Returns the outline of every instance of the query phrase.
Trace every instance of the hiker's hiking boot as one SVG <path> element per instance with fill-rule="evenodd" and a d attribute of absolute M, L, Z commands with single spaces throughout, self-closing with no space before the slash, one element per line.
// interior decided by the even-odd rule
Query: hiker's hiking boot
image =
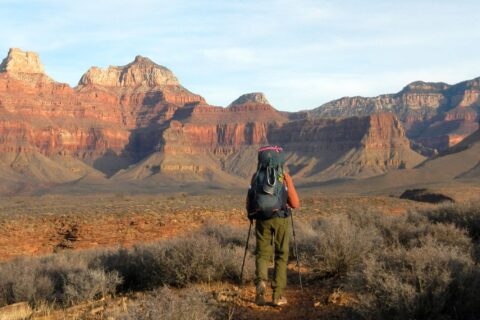
<path fill-rule="evenodd" d="M 272 301 L 273 306 L 277 307 L 279 306 L 283 306 L 287 304 L 288 302 L 286 298 L 282 296 L 275 298 L 273 298 L 273 303 Z"/>
<path fill-rule="evenodd" d="M 265 302 L 266 285 L 264 281 L 259 281 L 256 286 L 256 293 L 255 302 L 258 306 L 262 306 L 265 305 L 266 301 Z"/>

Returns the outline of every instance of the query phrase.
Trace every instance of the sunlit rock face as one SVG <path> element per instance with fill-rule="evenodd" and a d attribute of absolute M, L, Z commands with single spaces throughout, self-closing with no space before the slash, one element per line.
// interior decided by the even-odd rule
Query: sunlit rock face
<path fill-rule="evenodd" d="M 149 59 L 138 55 L 133 62 L 124 66 L 117 67 L 111 66 L 105 69 L 94 67 L 90 68 L 82 77 L 79 83 L 81 85 L 86 85 L 91 84 L 110 87 L 133 87 L 142 86 L 151 87 L 172 85 L 175 86 L 179 86 L 180 84 L 178 80 L 172 72 L 168 69 L 155 63 Z"/>
<path fill-rule="evenodd" d="M 7 165 L 20 152 L 38 153 L 48 157 L 64 156 L 73 157 L 93 166 L 97 160 L 114 155 L 122 159 L 121 164 L 125 166 L 139 157 L 134 153 L 144 154 L 157 144 L 161 136 L 145 141 L 140 140 L 137 146 L 132 139 L 140 128 L 151 127 L 150 136 L 158 135 L 163 122 L 168 121 L 176 111 L 187 103 L 205 102 L 203 98 L 190 92 L 182 87 L 171 71 L 154 63 L 150 59 L 137 56 L 135 61 L 123 67 L 111 67 L 105 70 L 92 68 L 83 76 L 78 87 L 72 88 L 66 84 L 56 82 L 46 75 L 38 55 L 33 52 L 24 52 L 18 49 L 10 49 L 0 68 L 0 131 L 3 135 L 0 139 L 0 149 L 7 154 L 1 155 Z M 113 162 L 111 170 L 106 170 L 110 175 L 118 169 L 118 165 Z"/>
<path fill-rule="evenodd" d="M 469 80 L 452 86 L 444 83 L 436 83 L 414 82 L 406 86 L 403 90 L 396 94 L 383 95 L 371 98 L 357 97 L 347 97 L 327 103 L 310 112 L 311 117 L 338 117 L 361 116 L 372 114 L 378 112 L 394 112 L 402 122 L 406 130 L 408 137 L 428 148 L 433 148 L 442 151 L 458 143 L 478 129 L 478 124 L 480 104 L 480 78 Z"/>
<path fill-rule="evenodd" d="M 17 48 L 11 48 L 8 53 L 7 57 L 4 59 L 0 65 L 0 72 L 20 73 L 39 74 L 44 74 L 44 68 L 40 61 L 39 55 L 34 52 L 25 52 Z"/>
<path fill-rule="evenodd" d="M 2 63 L 0 77 L 0 170 L 7 170 L 12 177 L 27 176 L 45 183 L 57 183 L 81 179 L 92 170 L 112 181 L 154 179 L 156 183 L 165 183 L 177 180 L 214 181 L 218 183 L 238 183 L 238 179 L 248 179 L 256 169 L 256 151 L 259 146 L 277 144 L 285 147 L 289 172 L 297 178 L 307 181 L 366 177 L 413 167 L 425 159 L 411 148 L 411 138 L 427 152 L 432 148 L 441 149 L 459 142 L 478 128 L 479 86 L 478 79 L 452 86 L 440 83 L 434 84 L 419 82 L 412 83 L 397 94 L 368 98 L 357 97 L 340 99 L 308 112 L 287 113 L 276 110 L 262 92 L 244 94 L 225 107 L 209 105 L 204 98 L 185 89 L 171 71 L 141 56 L 125 66 L 89 69 L 82 77 L 77 87 L 57 82 L 46 75 L 37 54 L 12 49 Z"/>

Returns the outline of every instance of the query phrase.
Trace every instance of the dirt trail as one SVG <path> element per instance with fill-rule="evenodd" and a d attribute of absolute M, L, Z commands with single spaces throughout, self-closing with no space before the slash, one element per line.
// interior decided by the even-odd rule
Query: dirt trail
<path fill-rule="evenodd" d="M 254 303 L 255 295 L 255 288 L 252 284 L 241 289 L 240 293 L 240 297 L 236 300 L 233 319 L 242 320 L 269 320 L 280 319 L 284 320 L 325 319 L 344 319 L 348 312 L 348 307 L 343 305 L 342 301 L 328 301 L 331 296 L 331 289 L 315 285 L 305 285 L 303 293 L 298 285 L 289 285 L 285 291 L 285 295 L 289 302 L 286 306 L 278 307 L 274 307 L 270 305 L 259 307 Z"/>
<path fill-rule="evenodd" d="M 234 300 L 227 303 L 225 319 L 238 320 L 280 320 L 331 319 L 349 319 L 348 300 L 339 299 L 332 301 L 331 287 L 317 284 L 307 284 L 302 292 L 297 284 L 290 284 L 287 288 L 285 294 L 289 301 L 288 305 L 280 307 L 274 307 L 270 305 L 259 307 L 254 302 L 255 288 L 252 283 L 238 289 L 233 284 L 221 283 L 223 290 L 235 291 L 239 289 L 239 295 Z M 80 319 L 97 320 L 109 318 L 116 314 L 120 314 L 131 308 L 133 303 L 145 293 L 130 293 L 126 296 L 109 297 L 104 299 L 82 303 L 65 309 L 50 309 L 47 307 L 36 311 L 30 319 L 39 320 L 51 320 Z M 209 290 L 213 297 L 216 290 Z"/>

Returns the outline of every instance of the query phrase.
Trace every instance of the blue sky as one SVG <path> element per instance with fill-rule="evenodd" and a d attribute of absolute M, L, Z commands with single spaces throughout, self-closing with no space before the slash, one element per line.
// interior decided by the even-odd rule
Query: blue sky
<path fill-rule="evenodd" d="M 48 74 L 58 81 L 76 85 L 82 74 L 91 66 L 123 65 L 131 62 L 137 54 L 143 55 L 171 69 L 186 88 L 205 97 L 210 104 L 225 106 L 243 93 L 259 91 L 264 92 L 271 103 L 279 109 L 291 111 L 314 108 L 330 100 L 345 96 L 363 95 L 370 96 L 399 91 L 404 85 L 415 80 L 456 82 L 480 76 L 480 1 L 427 0 L 377 1 L 360 0 L 328 1 L 319 0 L 271 1 L 263 0 L 227 1 L 81 0 L 0 0 L 0 55 L 6 56 L 9 46 L 38 52 Z"/>

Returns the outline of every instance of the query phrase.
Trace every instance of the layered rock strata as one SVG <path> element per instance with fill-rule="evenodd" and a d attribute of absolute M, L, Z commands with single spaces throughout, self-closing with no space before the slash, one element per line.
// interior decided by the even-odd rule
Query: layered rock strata
<path fill-rule="evenodd" d="M 55 82 L 46 75 L 37 54 L 16 49 L 11 49 L 1 65 L 0 80 L 0 147 L 4 164 L 10 165 L 17 154 L 25 152 L 53 158 L 58 156 L 71 157 L 82 161 L 110 175 L 138 159 L 136 152 L 140 149 L 146 149 L 146 153 L 158 143 L 158 139 L 149 137 L 146 141 L 136 132 L 148 129 L 150 135 L 159 135 L 161 131 L 161 124 L 171 118 L 176 110 L 187 103 L 205 101 L 202 97 L 191 93 L 179 85 L 178 81 L 171 71 L 155 64 L 146 58 L 138 57 L 130 64 L 124 67 L 111 67 L 105 75 L 89 71 L 82 78 L 78 87 L 72 88 L 66 84 Z"/>
<path fill-rule="evenodd" d="M 408 85 L 397 94 L 389 94 L 371 98 L 357 97 L 347 97 L 329 102 L 310 112 L 310 117 L 339 117 L 362 116 L 388 111 L 397 114 L 406 129 L 408 137 L 426 147 L 437 149 L 441 151 L 453 146 L 478 129 L 478 124 L 480 105 L 480 78 L 469 80 L 452 86 L 444 83 L 435 83 L 415 82 Z"/>
<path fill-rule="evenodd" d="M 403 127 L 409 132 L 421 131 L 417 138 L 443 139 L 444 125 L 435 126 L 435 112 L 442 109 L 449 123 L 461 122 L 465 131 L 471 130 L 464 120 L 475 118 L 476 84 L 466 84 L 454 99 L 463 109 L 448 109 L 442 92 L 452 89 L 444 84 L 427 85 L 421 83 L 409 86 L 400 97 L 382 97 L 376 106 L 364 99 L 338 101 L 340 110 L 351 110 L 337 118 L 324 118 L 332 111 L 288 113 L 277 111 L 262 93 L 249 93 L 241 96 L 225 108 L 210 105 L 200 96 L 185 89 L 171 71 L 139 55 L 131 64 L 103 69 L 94 67 L 87 71 L 75 88 L 54 81 L 46 75 L 37 55 L 12 49 L 0 68 L 0 173 L 19 190 L 27 188 L 29 181 L 37 181 L 36 186 L 46 187 L 64 182 L 80 184 L 87 180 L 105 183 L 115 182 L 112 186 L 150 181 L 155 185 L 183 185 L 191 180 L 201 183 L 212 182 L 216 185 L 243 184 L 255 170 L 256 149 L 264 144 L 280 144 L 286 148 L 289 170 L 299 179 L 314 181 L 372 176 L 393 170 L 413 167 L 424 158 L 411 149 Z M 402 108 L 383 108 L 385 102 L 394 105 L 402 102 Z M 454 131 L 461 137 L 463 133 L 457 128 L 448 132 L 450 140 Z M 422 120 L 428 124 L 424 129 Z M 462 94 L 470 89 L 469 95 Z"/>
<path fill-rule="evenodd" d="M 410 143 L 400 122 L 394 114 L 385 113 L 362 117 L 354 117 L 342 119 L 319 119 L 290 122 L 272 131 L 269 136 L 269 140 L 273 143 L 283 145 L 290 154 L 288 162 L 292 173 L 305 178 L 314 178 L 322 180 L 343 177 L 367 176 L 379 174 L 396 169 L 411 168 L 425 159 L 410 148 Z"/>

